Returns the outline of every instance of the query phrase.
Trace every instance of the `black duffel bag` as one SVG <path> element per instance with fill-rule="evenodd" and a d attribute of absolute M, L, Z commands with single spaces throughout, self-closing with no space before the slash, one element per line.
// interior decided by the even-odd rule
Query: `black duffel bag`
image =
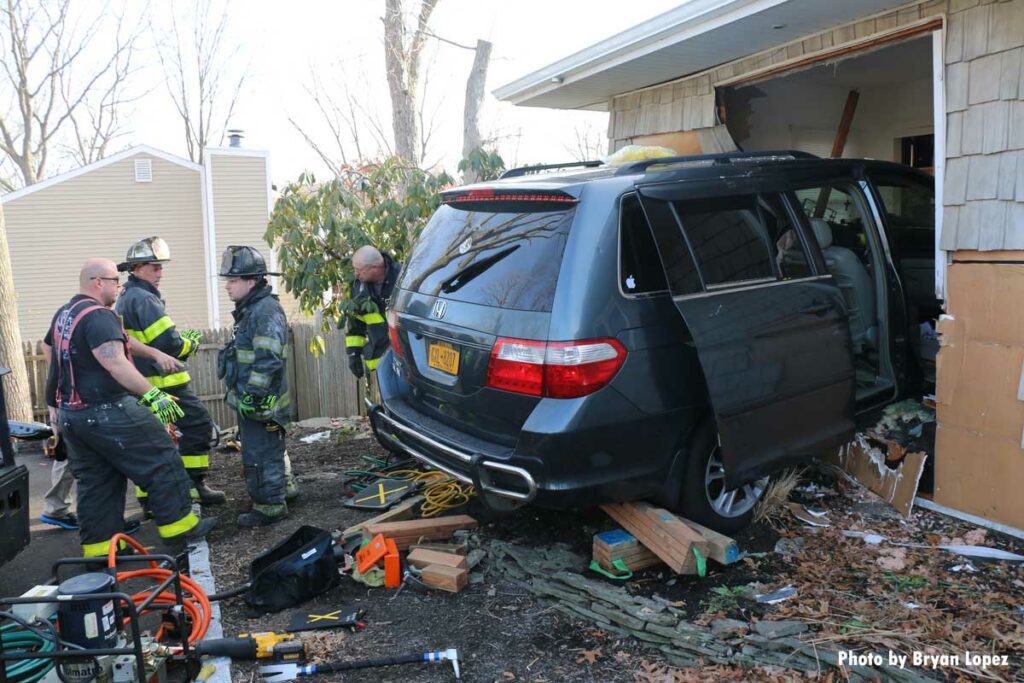
<path fill-rule="evenodd" d="M 250 566 L 250 585 L 246 599 L 250 607 L 261 612 L 276 612 L 299 604 L 328 590 L 339 583 L 340 577 L 332 549 L 332 540 L 329 532 L 310 526 L 303 526 L 289 537 L 255 558 Z"/>

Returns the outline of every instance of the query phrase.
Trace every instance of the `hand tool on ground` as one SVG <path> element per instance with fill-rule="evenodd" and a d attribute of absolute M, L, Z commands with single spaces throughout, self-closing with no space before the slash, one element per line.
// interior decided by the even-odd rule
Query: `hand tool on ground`
<path fill-rule="evenodd" d="M 437 662 L 451 661 L 456 680 L 460 680 L 460 673 L 457 649 L 450 648 L 445 650 L 376 659 L 356 660 L 315 665 L 278 664 L 261 666 L 260 671 L 266 683 L 282 683 L 304 676 L 349 670 L 425 662 Z"/>
<path fill-rule="evenodd" d="M 306 645 L 291 633 L 259 632 L 257 633 L 243 633 L 235 638 L 209 639 L 194 643 L 193 650 L 196 655 L 222 656 L 234 659 L 253 660 L 273 657 L 281 661 L 294 661 L 304 659 L 306 654 Z"/>

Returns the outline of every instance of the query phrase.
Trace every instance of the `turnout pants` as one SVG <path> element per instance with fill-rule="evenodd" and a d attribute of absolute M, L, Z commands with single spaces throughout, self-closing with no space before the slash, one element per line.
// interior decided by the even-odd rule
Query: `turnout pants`
<path fill-rule="evenodd" d="M 108 553 L 110 536 L 123 531 L 125 492 L 129 478 L 149 491 L 148 502 L 162 538 L 172 538 L 186 533 L 198 523 L 198 519 L 191 511 L 190 482 L 169 434 L 148 409 L 138 405 L 134 397 L 126 396 L 114 402 L 91 405 L 79 410 L 61 409 L 59 413 L 60 430 L 68 445 L 68 462 L 78 485 L 77 510 L 84 556 L 99 556 Z"/>
<path fill-rule="evenodd" d="M 184 416 L 173 423 L 181 434 L 177 446 L 181 461 L 192 482 L 194 487 L 202 484 L 209 467 L 209 454 L 213 428 L 213 423 L 208 411 L 204 405 L 190 388 L 188 383 L 164 389 L 165 392 L 172 395 L 178 399 L 178 406 L 184 411 Z M 147 490 L 136 482 L 136 494 L 138 498 L 145 499 Z M 193 499 L 198 498 L 198 491 L 193 491 Z"/>
<path fill-rule="evenodd" d="M 286 493 L 286 434 L 283 428 L 272 422 L 260 422 L 239 416 L 239 432 L 242 448 L 242 459 L 247 489 L 253 503 L 253 509 L 270 517 L 277 517 L 287 514 Z"/>

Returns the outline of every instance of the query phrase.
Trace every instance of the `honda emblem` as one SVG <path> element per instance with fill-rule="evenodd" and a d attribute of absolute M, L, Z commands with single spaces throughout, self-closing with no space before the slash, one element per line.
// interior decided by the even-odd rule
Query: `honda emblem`
<path fill-rule="evenodd" d="M 435 303 L 433 307 L 432 314 L 433 317 L 439 319 L 443 317 L 445 313 L 446 309 L 446 301 L 438 299 Z"/>

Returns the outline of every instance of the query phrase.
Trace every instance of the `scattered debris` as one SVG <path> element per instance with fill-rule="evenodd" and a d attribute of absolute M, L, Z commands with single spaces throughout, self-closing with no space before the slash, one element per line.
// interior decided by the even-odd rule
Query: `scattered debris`
<path fill-rule="evenodd" d="M 909 517 L 927 456 L 925 452 L 908 453 L 894 470 L 886 464 L 886 457 L 880 450 L 869 445 L 864 435 L 859 435 L 855 441 L 841 448 L 831 459 L 859 482 L 890 504 L 905 518 Z"/>
<path fill-rule="evenodd" d="M 791 502 L 787 505 L 793 516 L 806 524 L 815 527 L 827 527 L 831 526 L 831 522 L 827 518 L 826 511 L 813 509 L 800 504 Z"/>
<path fill-rule="evenodd" d="M 798 555 L 804 550 L 805 538 L 798 536 L 796 537 L 779 539 L 774 548 L 775 553 L 785 556 L 793 556 Z"/>
<path fill-rule="evenodd" d="M 330 437 L 331 431 L 322 431 L 300 438 L 300 441 L 304 443 L 310 444 L 328 440 Z"/>
<path fill-rule="evenodd" d="M 753 516 L 753 522 L 767 521 L 778 515 L 799 483 L 803 473 L 802 469 L 789 469 L 772 478 L 765 492 L 756 505 Z"/>
<path fill-rule="evenodd" d="M 754 598 L 758 603 L 765 604 L 776 604 L 783 601 L 797 596 L 797 590 L 792 586 L 787 586 L 773 592 L 765 594 L 755 594 Z"/>

